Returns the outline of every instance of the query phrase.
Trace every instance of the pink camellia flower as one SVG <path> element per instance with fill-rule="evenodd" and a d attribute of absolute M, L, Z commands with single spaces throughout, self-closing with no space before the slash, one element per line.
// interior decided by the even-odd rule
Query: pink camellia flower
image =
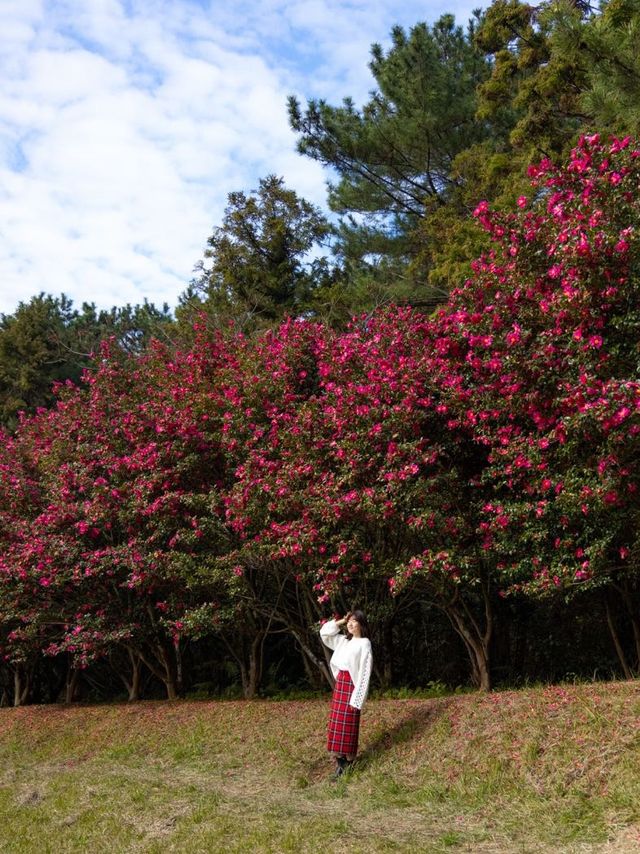
<path fill-rule="evenodd" d="M 526 196 L 522 195 L 518 197 L 517 202 L 518 207 L 522 208 L 523 210 L 526 206 L 528 201 Z"/>
<path fill-rule="evenodd" d="M 589 253 L 590 249 L 590 245 L 587 236 L 583 233 L 581 233 L 578 241 L 577 250 L 579 254 L 583 255 Z"/>
<path fill-rule="evenodd" d="M 609 153 L 612 154 L 618 153 L 628 147 L 631 141 L 631 137 L 627 136 L 622 139 L 614 139 L 609 149 Z"/>
<path fill-rule="evenodd" d="M 512 330 L 508 333 L 506 337 L 506 341 L 508 346 L 513 346 L 521 341 L 521 328 L 518 323 L 514 323 Z"/>

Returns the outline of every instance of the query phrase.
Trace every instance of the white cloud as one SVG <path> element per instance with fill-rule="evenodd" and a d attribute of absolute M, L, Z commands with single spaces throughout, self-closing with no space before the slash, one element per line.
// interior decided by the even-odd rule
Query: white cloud
<path fill-rule="evenodd" d="M 3 78 L 0 110 L 0 312 L 13 312 L 18 302 L 42 291 L 108 306 L 147 299 L 173 306 L 186 286 L 213 226 L 220 222 L 229 191 L 255 188 L 258 178 L 270 172 L 284 175 L 287 184 L 318 205 L 323 202 L 326 176 L 319 165 L 298 156 L 286 116 L 286 95 L 292 92 L 337 102 L 347 93 L 363 99 L 372 85 L 366 66 L 371 41 L 385 41 L 399 13 L 392 3 L 327 0 L 242 0 L 238 2 L 175 0 L 25 0 L 0 5 L 0 66 Z M 407 2 L 400 23 L 412 25 L 423 17 L 423 4 Z"/>

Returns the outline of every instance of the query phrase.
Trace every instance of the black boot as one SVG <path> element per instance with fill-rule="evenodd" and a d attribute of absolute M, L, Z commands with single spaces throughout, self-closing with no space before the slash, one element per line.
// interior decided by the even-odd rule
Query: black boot
<path fill-rule="evenodd" d="M 346 756 L 343 755 L 336 757 L 336 767 L 335 771 L 333 775 L 333 779 L 336 780 L 340 778 L 350 763 L 348 763 Z"/>

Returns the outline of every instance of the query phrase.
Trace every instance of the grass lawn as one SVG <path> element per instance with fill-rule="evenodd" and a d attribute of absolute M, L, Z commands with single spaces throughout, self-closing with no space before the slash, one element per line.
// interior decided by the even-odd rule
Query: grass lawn
<path fill-rule="evenodd" d="M 328 701 L 186 701 L 94 706 L 0 709 L 0 853 L 53 852 L 316 852 L 574 852 L 640 852 L 640 686 L 632 682 L 552 687 L 424 700 L 370 700 L 363 711 L 359 767 L 346 779 L 332 784 L 323 740 Z"/>

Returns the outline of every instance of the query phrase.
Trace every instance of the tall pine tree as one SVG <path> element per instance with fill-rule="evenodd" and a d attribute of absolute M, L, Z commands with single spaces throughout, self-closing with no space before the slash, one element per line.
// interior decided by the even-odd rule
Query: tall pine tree
<path fill-rule="evenodd" d="M 314 289 L 322 284 L 329 274 L 327 261 L 319 255 L 312 257 L 329 238 L 332 229 L 318 208 L 285 187 L 283 179 L 274 175 L 261 179 L 257 189 L 248 195 L 243 192 L 230 192 L 222 224 L 214 229 L 209 239 L 204 259 L 195 267 L 200 274 L 182 297 L 177 314 L 184 324 L 203 312 L 213 325 L 223 325 L 231 320 L 243 327 L 249 329 L 272 324 L 287 315 L 300 315 L 310 310 Z"/>
<path fill-rule="evenodd" d="M 437 246 L 425 247 L 420 225 L 438 208 L 454 205 L 459 212 L 459 188 L 464 179 L 455 169 L 457 155 L 490 137 L 490 124 L 476 121 L 476 87 L 490 77 L 490 64 L 474 42 L 478 16 L 465 29 L 455 25 L 453 16 L 446 15 L 432 26 L 419 23 L 408 32 L 397 26 L 392 30 L 392 46 L 386 53 L 378 43 L 372 46 L 370 68 L 378 87 L 361 109 L 347 96 L 339 107 L 322 100 L 310 100 L 304 109 L 295 97 L 289 99 L 290 124 L 298 136 L 298 151 L 333 169 L 339 179 L 329 186 L 329 207 L 341 217 L 337 248 L 356 288 L 355 301 L 363 299 L 368 289 L 373 301 L 420 301 L 434 297 L 425 291 L 425 280 Z M 422 256 L 421 269 L 416 276 L 408 266 L 418 253 L 418 242 Z"/>

